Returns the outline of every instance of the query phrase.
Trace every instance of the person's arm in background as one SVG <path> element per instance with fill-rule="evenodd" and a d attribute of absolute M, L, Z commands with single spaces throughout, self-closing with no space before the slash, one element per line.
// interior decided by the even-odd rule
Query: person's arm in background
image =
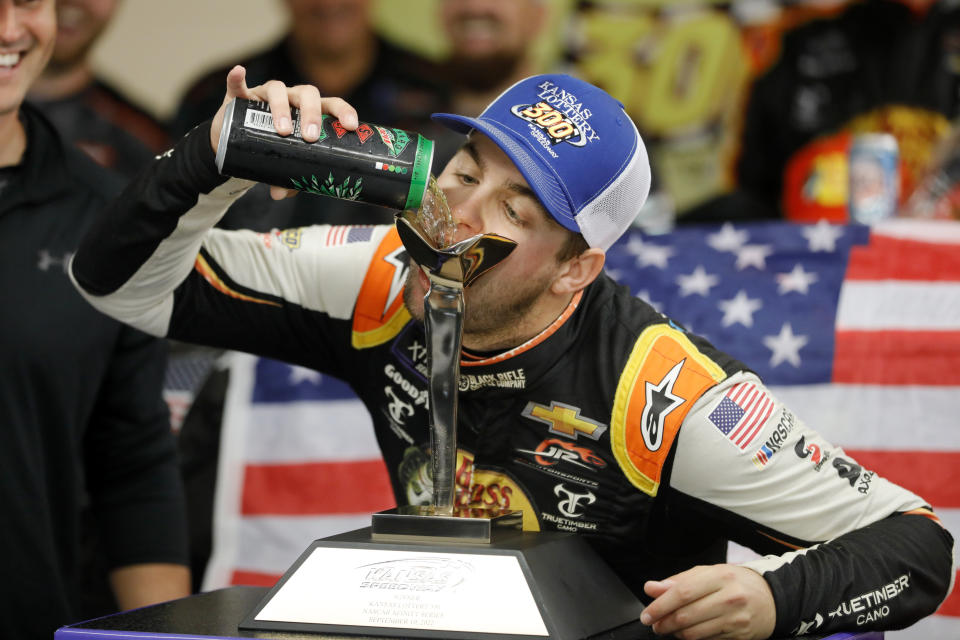
<path fill-rule="evenodd" d="M 753 375 L 737 374 L 699 400 L 679 431 L 668 489 L 661 498 L 670 500 L 673 508 L 691 514 L 691 522 L 724 531 L 728 538 L 768 556 L 740 565 L 725 564 L 695 568 L 646 585 L 646 593 L 655 599 L 643 614 L 659 634 L 683 631 L 683 638 L 709 637 L 721 631 L 736 632 L 733 637 L 751 638 L 843 630 L 899 629 L 933 613 L 950 592 L 955 573 L 952 538 L 923 499 L 865 469 L 809 428 L 769 393 Z M 744 382 L 755 385 L 770 401 L 771 410 L 753 444 L 743 451 L 712 422 L 731 387 Z"/>
<path fill-rule="evenodd" d="M 191 589 L 190 571 L 186 566 L 169 563 L 143 563 L 116 568 L 110 572 L 109 580 L 120 610 L 127 610 L 184 597 L 190 595 Z"/>
<path fill-rule="evenodd" d="M 166 362 L 165 342 L 122 325 L 117 334 L 117 340 L 90 419 L 84 441 L 88 492 L 110 571 L 110 582 L 120 609 L 128 609 L 186 596 L 190 594 L 185 506 L 174 440 L 167 408 L 162 397 L 162 385 Z"/>

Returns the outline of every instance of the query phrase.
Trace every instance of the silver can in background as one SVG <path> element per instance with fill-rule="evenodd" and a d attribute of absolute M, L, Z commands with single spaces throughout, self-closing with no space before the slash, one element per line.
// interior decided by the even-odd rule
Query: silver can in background
<path fill-rule="evenodd" d="M 897 140 L 893 135 L 885 133 L 865 133 L 855 135 L 851 143 L 849 155 L 849 195 L 848 202 L 850 221 L 868 225 L 896 216 L 900 189 L 899 156 Z"/>

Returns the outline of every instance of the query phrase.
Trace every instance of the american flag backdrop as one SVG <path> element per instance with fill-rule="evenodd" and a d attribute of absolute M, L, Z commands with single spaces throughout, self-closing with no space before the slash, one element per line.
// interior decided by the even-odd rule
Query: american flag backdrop
<path fill-rule="evenodd" d="M 927 498 L 956 538 L 960 527 L 960 223 L 895 220 L 876 227 L 816 225 L 763 224 L 687 227 L 659 237 L 630 232 L 608 252 L 607 272 L 658 309 L 753 367 L 777 396 L 810 425 L 865 466 Z M 203 585 L 208 589 L 233 584 L 272 584 L 314 539 L 369 525 L 369 515 L 394 504 L 366 410 L 343 383 L 315 372 L 277 362 L 235 354 L 224 421 L 215 511 L 214 552 Z M 752 440 L 751 426 L 764 415 L 766 398 L 747 389 L 733 390 L 723 411 L 709 418 L 736 446 Z M 960 638 L 960 595 L 953 593 L 934 616 L 887 638 Z M 730 560 L 743 560 L 753 552 L 734 547 Z"/>

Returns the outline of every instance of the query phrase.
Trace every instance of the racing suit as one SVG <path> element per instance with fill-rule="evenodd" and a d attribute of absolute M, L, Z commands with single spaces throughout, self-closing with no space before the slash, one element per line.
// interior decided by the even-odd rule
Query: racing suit
<path fill-rule="evenodd" d="M 463 354 L 460 379 L 457 474 L 458 504 L 522 509 L 524 529 L 573 531 L 584 535 L 638 597 L 646 579 L 661 579 L 697 564 L 724 562 L 727 539 L 770 555 L 747 564 L 769 581 L 776 605 L 776 634 L 902 627 L 936 610 L 952 583 L 952 539 L 922 499 L 874 475 L 806 426 L 765 389 L 755 374 L 602 276 L 574 298 L 564 313 L 534 339 L 500 354 Z M 422 324 L 412 319 L 401 298 L 409 261 L 393 227 L 316 226 L 263 233 L 214 229 L 217 220 L 250 183 L 217 174 L 206 125 L 197 128 L 142 175 L 104 213 L 72 261 L 72 278 L 96 307 L 149 333 L 260 354 L 332 374 L 347 381 L 369 409 L 399 505 L 428 498 L 428 366 Z"/>

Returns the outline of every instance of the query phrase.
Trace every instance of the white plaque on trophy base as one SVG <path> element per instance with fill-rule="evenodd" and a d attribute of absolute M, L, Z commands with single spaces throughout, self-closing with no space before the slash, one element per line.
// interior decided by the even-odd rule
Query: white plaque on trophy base
<path fill-rule="evenodd" d="M 387 542 L 372 539 L 369 527 L 314 542 L 239 626 L 243 629 L 308 632 L 396 638 L 509 639 L 583 640 L 589 638 L 619 639 L 637 636 L 642 605 L 582 539 L 570 534 L 514 532 L 486 545 L 433 542 Z"/>

